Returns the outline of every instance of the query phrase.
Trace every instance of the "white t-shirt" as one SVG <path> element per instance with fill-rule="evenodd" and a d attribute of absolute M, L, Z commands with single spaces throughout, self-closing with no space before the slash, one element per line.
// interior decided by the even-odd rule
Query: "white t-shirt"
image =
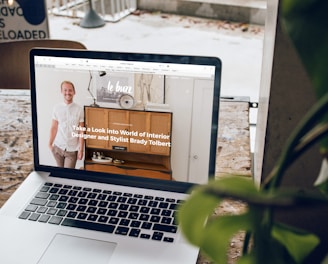
<path fill-rule="evenodd" d="M 78 151 L 79 147 L 79 138 L 73 135 L 73 131 L 75 134 L 79 131 L 74 130 L 73 126 L 79 126 L 79 122 L 84 122 L 84 115 L 83 108 L 74 102 L 70 104 L 67 104 L 63 102 L 58 104 L 54 107 L 53 112 L 52 118 L 58 122 L 58 128 L 56 136 L 54 142 L 55 145 L 60 148 L 67 151 Z"/>

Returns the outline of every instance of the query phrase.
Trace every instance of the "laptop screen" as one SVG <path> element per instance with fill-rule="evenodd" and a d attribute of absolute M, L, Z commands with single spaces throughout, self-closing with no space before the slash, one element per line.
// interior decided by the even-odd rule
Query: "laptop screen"
<path fill-rule="evenodd" d="M 219 59 L 187 56 L 120 53 L 103 52 L 33 49 L 30 56 L 31 66 L 31 82 L 34 155 L 36 170 L 50 171 L 58 177 L 74 175 L 78 178 L 102 180 L 106 182 L 124 181 L 130 185 L 142 186 L 146 183 L 151 185 L 174 186 L 206 183 L 215 173 L 221 64 Z"/>

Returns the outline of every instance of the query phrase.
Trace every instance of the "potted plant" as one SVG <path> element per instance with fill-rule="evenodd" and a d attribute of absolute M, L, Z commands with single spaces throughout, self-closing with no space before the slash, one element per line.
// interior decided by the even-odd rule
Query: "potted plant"
<path fill-rule="evenodd" d="M 229 176 L 215 180 L 204 186 L 194 188 L 190 197 L 180 208 L 178 212 L 178 220 L 183 233 L 189 241 L 199 247 L 203 253 L 216 263 L 227 264 L 227 252 L 231 237 L 239 231 L 243 229 L 246 233 L 244 241 L 243 256 L 238 260 L 238 264 L 283 264 L 302 263 L 306 258 L 320 243 L 320 238 L 316 235 L 292 226 L 276 222 L 274 216 L 277 208 L 284 208 L 289 210 L 294 207 L 321 206 L 328 206 L 328 114 L 328 35 L 326 34 L 328 1 L 324 0 L 307 1 L 293 0 L 282 0 L 280 13 L 284 28 L 300 57 L 316 92 L 318 100 L 291 134 L 275 166 L 260 187 L 256 186 L 251 180 L 236 176 Z M 302 190 L 281 188 L 282 177 L 289 177 L 285 173 L 288 167 L 304 152 L 311 146 L 320 140 L 320 149 L 323 158 L 321 171 L 317 179 L 314 183 L 322 192 L 315 192 L 311 190 Z M 213 216 L 214 209 L 226 198 L 244 201 L 247 205 L 246 211 L 236 215 Z"/>

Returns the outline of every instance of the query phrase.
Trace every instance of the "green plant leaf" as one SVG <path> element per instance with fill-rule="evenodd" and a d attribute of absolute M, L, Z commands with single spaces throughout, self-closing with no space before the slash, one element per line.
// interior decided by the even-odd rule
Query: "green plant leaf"
<path fill-rule="evenodd" d="M 230 244 L 231 238 L 235 234 L 239 231 L 250 230 L 252 229 L 252 225 L 251 216 L 248 214 L 242 214 L 244 215 L 221 216 L 214 219 L 211 219 L 203 229 L 204 235 L 203 239 L 200 245 L 204 253 L 218 264 L 227 264 L 227 250 Z"/>
<path fill-rule="evenodd" d="M 297 263 L 301 263 L 312 251 L 320 242 L 319 238 L 313 234 L 307 233 L 301 230 L 282 224 L 276 223 L 273 227 L 272 232 L 272 236 L 284 246 L 295 261 Z"/>
<path fill-rule="evenodd" d="M 183 205 L 178 208 L 177 219 L 183 233 L 189 242 L 195 245 L 199 246 L 204 236 L 203 231 L 204 226 L 207 220 L 213 213 L 214 209 L 220 201 L 220 198 L 212 196 L 202 192 L 202 188 L 195 188 L 192 194 L 189 198 Z"/>
<path fill-rule="evenodd" d="M 245 195 L 253 195 L 258 192 L 254 184 L 251 180 L 238 177 L 229 177 L 210 182 L 208 185 L 194 189 L 194 190 L 190 197 L 178 210 L 178 221 L 182 231 L 186 238 L 193 244 L 201 248 L 202 251 L 210 258 L 219 263 L 226 264 L 227 257 L 226 253 L 232 236 L 237 232 L 241 230 L 250 230 L 252 225 L 251 215 L 247 214 L 239 215 L 213 217 L 214 210 L 226 195 L 237 194 L 241 192 Z M 223 190 L 222 196 L 208 192 L 212 189 L 218 189 Z"/>
<path fill-rule="evenodd" d="M 237 262 L 237 264 L 254 264 L 256 263 L 256 259 L 254 254 L 249 254 L 242 256 Z"/>

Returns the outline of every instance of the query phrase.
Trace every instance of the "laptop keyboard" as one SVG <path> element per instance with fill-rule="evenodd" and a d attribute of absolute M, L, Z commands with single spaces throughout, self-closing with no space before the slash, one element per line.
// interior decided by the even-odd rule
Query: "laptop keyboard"
<path fill-rule="evenodd" d="M 140 194 L 125 193 L 114 191 L 88 188 L 76 186 L 49 183 L 45 183 L 26 208 L 20 215 L 19 218 L 39 222 L 106 232 L 126 236 L 168 242 L 173 244 L 177 228 L 174 218 L 177 205 L 183 201 L 179 200 Z"/>

